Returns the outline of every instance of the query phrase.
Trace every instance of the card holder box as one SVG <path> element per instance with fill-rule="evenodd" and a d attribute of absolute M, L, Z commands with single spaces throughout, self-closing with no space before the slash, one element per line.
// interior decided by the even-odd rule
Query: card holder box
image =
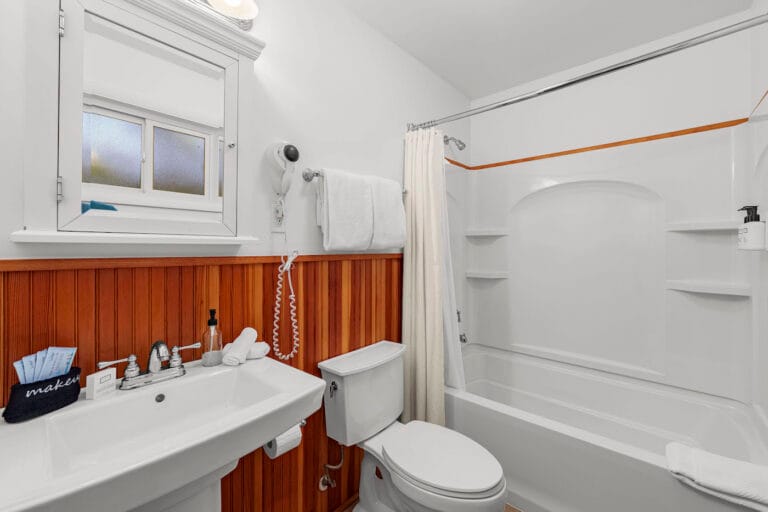
<path fill-rule="evenodd" d="M 62 408 L 78 400 L 80 392 L 80 379 L 81 369 L 73 366 L 67 374 L 29 384 L 22 384 L 18 383 L 12 386 L 9 401 L 3 413 L 4 420 L 9 423 L 17 423 L 29 420 Z"/>

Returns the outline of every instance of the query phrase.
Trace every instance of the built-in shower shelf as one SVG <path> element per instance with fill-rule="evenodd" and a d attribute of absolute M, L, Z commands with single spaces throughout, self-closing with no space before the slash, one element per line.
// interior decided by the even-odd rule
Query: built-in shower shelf
<path fill-rule="evenodd" d="M 672 290 L 694 293 L 720 295 L 750 297 L 752 292 L 752 286 L 746 283 L 728 282 L 720 282 L 693 280 L 667 280 L 667 289 Z"/>
<path fill-rule="evenodd" d="M 465 230 L 465 236 L 470 238 L 487 237 L 503 237 L 508 235 L 508 232 L 506 228 L 499 227 L 497 228 L 473 228 Z"/>
<path fill-rule="evenodd" d="M 724 231 L 722 232 L 736 231 L 741 223 L 739 220 L 713 220 L 709 221 L 696 221 L 669 223 L 666 227 L 666 231 L 671 232 L 715 232 Z"/>
<path fill-rule="evenodd" d="M 487 279 L 494 280 L 507 279 L 509 276 L 509 272 L 505 271 L 491 271 L 471 270 L 467 270 L 465 274 L 467 278 L 474 279 Z"/>

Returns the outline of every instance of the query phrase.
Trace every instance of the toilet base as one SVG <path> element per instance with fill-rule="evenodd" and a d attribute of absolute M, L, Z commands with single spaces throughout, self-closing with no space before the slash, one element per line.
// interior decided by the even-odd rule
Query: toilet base
<path fill-rule="evenodd" d="M 394 501 L 390 495 L 393 485 L 388 471 L 384 468 L 380 467 L 379 472 L 381 479 L 376 473 L 378 462 L 371 454 L 365 452 L 361 467 L 360 485 L 359 494 L 359 502 L 352 511 L 355 512 L 399 512 L 400 509 L 396 509 Z M 409 508 L 406 512 L 411 512 Z"/>

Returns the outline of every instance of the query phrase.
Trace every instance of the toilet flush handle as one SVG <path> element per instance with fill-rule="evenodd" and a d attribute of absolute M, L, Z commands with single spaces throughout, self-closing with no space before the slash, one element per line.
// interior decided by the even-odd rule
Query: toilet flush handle
<path fill-rule="evenodd" d="M 338 386 L 336 382 L 334 381 L 332 381 L 330 385 L 330 398 L 334 398 L 334 395 L 338 389 Z"/>

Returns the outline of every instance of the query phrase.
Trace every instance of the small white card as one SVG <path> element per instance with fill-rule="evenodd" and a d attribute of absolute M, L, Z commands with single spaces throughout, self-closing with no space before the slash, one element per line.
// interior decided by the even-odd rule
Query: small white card
<path fill-rule="evenodd" d="M 108 395 L 117 390 L 116 368 L 107 368 L 107 369 L 88 375 L 86 379 L 86 399 L 91 400 L 101 398 Z"/>

